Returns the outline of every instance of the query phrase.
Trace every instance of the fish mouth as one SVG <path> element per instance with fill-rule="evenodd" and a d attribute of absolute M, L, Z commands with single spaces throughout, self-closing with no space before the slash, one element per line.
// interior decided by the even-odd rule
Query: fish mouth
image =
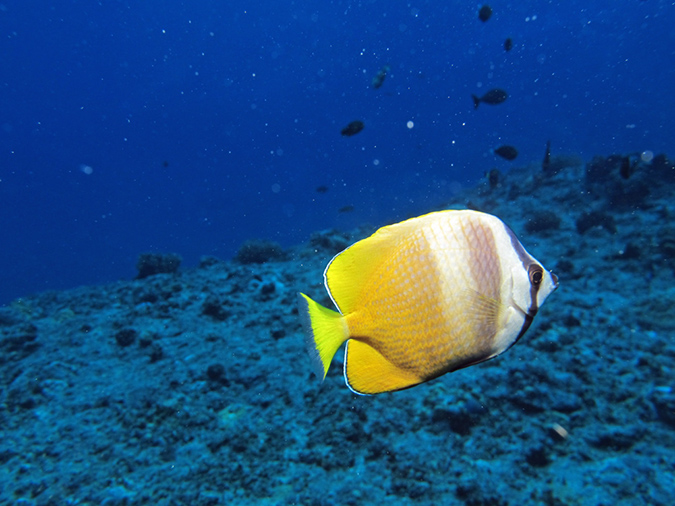
<path fill-rule="evenodd" d="M 549 271 L 549 273 L 553 282 L 553 290 L 555 290 L 558 288 L 559 284 L 559 280 L 558 276 L 551 271 Z"/>

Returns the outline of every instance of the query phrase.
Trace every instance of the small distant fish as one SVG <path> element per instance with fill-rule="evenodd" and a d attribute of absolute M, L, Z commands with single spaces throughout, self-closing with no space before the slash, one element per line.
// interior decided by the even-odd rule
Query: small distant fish
<path fill-rule="evenodd" d="M 342 136 L 352 136 L 357 134 L 364 129 L 364 122 L 357 120 L 353 121 L 346 126 L 341 131 Z"/>
<path fill-rule="evenodd" d="M 546 149 L 545 156 L 542 162 L 542 168 L 543 172 L 547 172 L 550 170 L 551 162 L 551 142 L 549 139 L 546 144 Z"/>
<path fill-rule="evenodd" d="M 638 159 L 631 161 L 630 155 L 622 157 L 619 173 L 623 179 L 629 179 L 635 171 L 638 164 Z"/>
<path fill-rule="evenodd" d="M 504 145 L 495 149 L 494 152 L 497 155 L 507 160 L 512 161 L 518 156 L 518 152 L 516 148 L 512 146 L 508 145 Z"/>
<path fill-rule="evenodd" d="M 486 175 L 488 180 L 489 186 L 492 190 L 498 187 L 501 183 L 501 174 L 499 170 L 495 169 L 490 169 L 492 170 L 488 171 Z"/>
<path fill-rule="evenodd" d="M 389 73 L 390 68 L 388 65 L 384 65 L 380 70 L 376 76 L 372 78 L 372 84 L 373 88 L 377 89 L 381 87 L 384 82 L 384 81 L 386 77 L 388 71 Z"/>
<path fill-rule="evenodd" d="M 323 185 L 316 187 L 316 192 L 319 193 L 323 194 L 327 193 L 329 189 L 327 186 Z"/>
<path fill-rule="evenodd" d="M 162 165 L 164 168 L 168 168 L 169 167 L 169 163 L 166 159 L 165 161 L 163 161 Z"/>
<path fill-rule="evenodd" d="M 306 337 L 305 342 L 317 375 L 323 379 L 338 348 L 347 341 L 344 357 L 344 376 L 348 387 L 358 394 L 375 394 L 405 389 L 429 381 L 446 373 L 483 362 L 503 353 L 525 334 L 542 304 L 558 285 L 558 279 L 527 252 L 511 230 L 498 218 L 481 212 L 449 210 L 433 213 L 381 228 L 371 236 L 354 244 L 333 258 L 324 272 L 325 286 L 339 312 L 323 307 L 304 294 L 298 295 L 298 307 Z"/>
<path fill-rule="evenodd" d="M 492 8 L 488 5 L 484 5 L 480 8 L 478 18 L 483 22 L 485 22 L 489 20 L 492 14 Z"/>
<path fill-rule="evenodd" d="M 631 170 L 631 163 L 630 158 L 626 156 L 621 159 L 620 171 L 619 171 L 622 178 L 627 180 L 630 176 L 632 171 Z"/>
<path fill-rule="evenodd" d="M 347 205 L 342 207 L 337 211 L 340 213 L 346 213 L 353 212 L 355 208 L 354 207 L 353 205 Z"/>
<path fill-rule="evenodd" d="M 507 52 L 511 50 L 513 46 L 513 42 L 511 38 L 507 38 L 504 42 L 504 48 Z"/>
<path fill-rule="evenodd" d="M 492 89 L 487 92 L 481 97 L 477 97 L 476 95 L 472 95 L 475 110 L 481 102 L 491 105 L 496 105 L 502 103 L 509 97 L 506 91 L 496 88 L 498 89 Z"/>

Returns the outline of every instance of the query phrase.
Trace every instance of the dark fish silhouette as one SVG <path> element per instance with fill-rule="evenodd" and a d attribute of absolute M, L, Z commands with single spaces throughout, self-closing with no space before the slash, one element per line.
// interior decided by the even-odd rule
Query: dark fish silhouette
<path fill-rule="evenodd" d="M 327 186 L 323 185 L 316 187 L 316 192 L 319 193 L 323 194 L 328 192 L 329 188 Z"/>
<path fill-rule="evenodd" d="M 484 22 L 488 21 L 492 14 L 492 8 L 488 5 L 483 5 L 479 11 L 479 16 L 478 16 L 481 21 Z"/>
<path fill-rule="evenodd" d="M 513 46 L 513 42 L 511 38 L 507 38 L 504 42 L 504 48 L 507 52 L 511 50 Z"/>
<path fill-rule="evenodd" d="M 488 171 L 486 175 L 488 180 L 489 186 L 492 190 L 498 187 L 501 183 L 501 173 L 496 169 L 490 169 L 492 170 Z"/>
<path fill-rule="evenodd" d="M 542 162 L 542 170 L 547 173 L 550 169 L 551 159 L 551 149 L 550 151 L 551 143 L 549 139 L 546 144 L 546 149 L 545 156 Z"/>
<path fill-rule="evenodd" d="M 515 159 L 518 155 L 517 149 L 512 146 L 508 145 L 503 145 L 494 150 L 495 154 L 507 160 L 511 161 Z"/>
<path fill-rule="evenodd" d="M 354 209 L 355 209 L 353 205 L 347 205 L 342 207 L 337 211 L 340 213 L 348 213 L 354 211 Z"/>
<path fill-rule="evenodd" d="M 629 179 L 634 173 L 638 165 L 639 161 L 639 153 L 636 153 L 625 156 L 621 159 L 621 164 L 619 170 L 620 175 L 624 179 Z M 637 156 L 638 158 L 632 162 L 631 156 Z"/>
<path fill-rule="evenodd" d="M 630 157 L 626 156 L 621 159 L 620 174 L 623 179 L 628 179 L 632 173 L 632 169 L 631 164 Z"/>
<path fill-rule="evenodd" d="M 372 84 L 373 88 L 377 89 L 381 87 L 386 77 L 387 72 L 391 69 L 388 65 L 384 65 L 380 70 L 376 76 L 372 79 Z"/>
<path fill-rule="evenodd" d="M 341 134 L 344 136 L 352 136 L 357 134 L 362 131 L 364 127 L 364 122 L 357 120 L 353 121 L 341 130 Z"/>
<path fill-rule="evenodd" d="M 492 89 L 487 92 L 481 97 L 477 97 L 476 95 L 472 95 L 475 110 L 481 102 L 491 105 L 496 105 L 501 103 L 505 101 L 508 96 L 507 92 L 501 89 Z"/>

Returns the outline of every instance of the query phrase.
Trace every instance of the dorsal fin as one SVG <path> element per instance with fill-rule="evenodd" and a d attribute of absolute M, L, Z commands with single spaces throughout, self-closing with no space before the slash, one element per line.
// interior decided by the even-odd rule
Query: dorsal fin
<path fill-rule="evenodd" d="M 418 229 L 419 219 L 424 218 L 428 219 L 429 215 L 425 215 L 381 228 L 371 236 L 356 243 L 334 257 L 328 265 L 324 274 L 326 287 L 333 301 L 343 315 L 353 312 L 361 293 L 361 289 L 376 271 L 378 267 L 409 239 L 411 234 Z"/>

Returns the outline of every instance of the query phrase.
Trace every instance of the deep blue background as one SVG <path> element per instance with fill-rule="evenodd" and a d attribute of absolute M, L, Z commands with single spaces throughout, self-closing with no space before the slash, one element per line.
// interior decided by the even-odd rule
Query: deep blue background
<path fill-rule="evenodd" d="M 495 166 L 505 171 L 513 164 L 496 158 L 490 150 L 503 143 L 514 144 L 521 153 L 515 164 L 540 163 L 547 138 L 552 140 L 553 152 L 583 156 L 647 150 L 675 155 L 675 8 L 670 1 L 491 2 L 495 15 L 485 24 L 476 18 L 480 4 L 462 1 L 278 2 L 213 1 L 187 2 L 147 0 L 140 2 L 27 1 L 0 4 L 0 303 L 32 292 L 133 277 L 137 255 L 144 251 L 178 252 L 189 266 L 205 253 L 227 258 L 248 238 L 269 238 L 288 245 L 305 241 L 312 231 L 331 227 L 347 228 L 366 222 L 378 225 L 427 211 Z M 494 87 L 505 88 L 511 96 L 503 105 L 473 109 L 471 95 Z M 357 137 L 340 137 L 340 129 L 354 119 L 362 119 L 367 126 Z M 371 89 L 371 79 L 385 63 L 392 67 L 382 89 Z M 502 47 L 507 35 L 516 45 L 508 54 Z M 319 184 L 331 187 L 325 195 L 314 191 Z M 355 205 L 352 213 L 337 213 L 344 205 Z"/>

